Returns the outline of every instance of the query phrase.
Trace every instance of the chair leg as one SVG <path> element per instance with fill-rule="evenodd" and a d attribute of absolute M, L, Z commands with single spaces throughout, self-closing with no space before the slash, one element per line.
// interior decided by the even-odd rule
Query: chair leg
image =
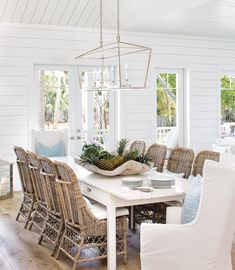
<path fill-rule="evenodd" d="M 28 223 L 29 223 L 31 219 L 31 215 L 33 211 L 34 207 L 34 201 L 32 201 L 30 206 L 28 214 L 24 228 L 26 229 L 28 225 Z"/>
<path fill-rule="evenodd" d="M 73 265 L 72 270 L 76 270 L 78 263 L 79 262 L 74 262 Z"/>
<path fill-rule="evenodd" d="M 62 236 L 61 235 L 63 231 L 63 224 L 61 220 L 60 228 L 58 232 L 57 231 L 57 236 L 55 242 L 51 256 L 55 256 L 56 253 L 59 248 L 59 246 L 60 240 Z"/>
<path fill-rule="evenodd" d="M 28 218 L 27 217 L 27 220 L 24 227 L 26 230 L 29 222 Z"/>
<path fill-rule="evenodd" d="M 60 246 L 58 246 L 58 248 L 56 252 L 55 257 L 57 259 L 59 259 L 60 253 Z"/>
<path fill-rule="evenodd" d="M 61 237 L 57 250 L 55 256 L 56 259 L 59 259 L 60 251 L 60 246 L 62 246 L 65 236 L 66 232 L 66 227 Z"/>
<path fill-rule="evenodd" d="M 124 256 L 123 260 L 123 264 L 126 265 L 127 263 L 127 241 L 126 232 L 123 233 L 124 248 L 124 252 L 123 256 Z"/>
<path fill-rule="evenodd" d="M 16 221 L 18 221 L 20 214 L 20 213 L 19 211 L 16 217 Z"/>
<path fill-rule="evenodd" d="M 21 214 L 22 208 L 23 210 L 23 205 L 25 198 L 26 197 L 24 197 L 19 210 L 17 215 L 16 218 L 17 222 Z"/>
<path fill-rule="evenodd" d="M 74 259 L 74 262 L 72 270 L 75 270 L 78 264 L 78 262 L 80 255 L 82 247 L 84 243 L 84 237 L 81 237 L 81 241 L 78 248 L 77 252 Z"/>
<path fill-rule="evenodd" d="M 29 227 L 29 231 L 31 231 L 33 224 L 33 222 L 31 220 Z"/>
<path fill-rule="evenodd" d="M 42 232 L 41 232 L 38 242 L 38 243 L 40 246 L 43 239 L 43 237 Z"/>

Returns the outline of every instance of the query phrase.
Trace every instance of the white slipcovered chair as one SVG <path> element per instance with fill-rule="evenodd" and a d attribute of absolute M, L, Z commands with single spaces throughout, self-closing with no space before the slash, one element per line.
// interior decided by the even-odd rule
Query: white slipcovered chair
<path fill-rule="evenodd" d="M 40 143 L 48 147 L 51 147 L 57 143 L 61 141 L 63 142 L 64 157 L 68 155 L 68 129 L 62 129 L 60 130 L 31 130 L 30 139 L 31 137 L 30 144 L 30 149 L 32 152 L 36 152 L 37 144 Z"/>
<path fill-rule="evenodd" d="M 231 146 L 223 146 L 215 144 L 212 144 L 212 147 L 213 151 L 221 153 L 232 153 L 232 151 Z"/>
<path fill-rule="evenodd" d="M 231 257 L 231 251 L 233 234 L 235 226 L 235 213 L 234 209 L 235 201 L 235 167 L 225 165 L 225 164 L 207 160 L 205 164 L 204 173 L 204 178 L 200 204 L 197 215 L 194 221 L 188 224 L 181 225 L 181 208 L 177 207 L 168 208 L 167 216 L 167 223 L 171 222 L 175 224 L 142 224 L 141 229 L 141 264 L 143 270 L 232 270 Z"/>

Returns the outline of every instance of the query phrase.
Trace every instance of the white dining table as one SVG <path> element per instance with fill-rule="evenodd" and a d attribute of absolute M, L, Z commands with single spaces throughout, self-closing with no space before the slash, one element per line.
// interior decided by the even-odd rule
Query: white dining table
<path fill-rule="evenodd" d="M 176 200 L 182 200 L 185 196 L 186 180 L 181 178 L 176 178 L 176 185 L 170 188 L 162 189 L 155 188 L 150 192 L 146 192 L 135 190 L 122 186 L 122 180 L 124 176 L 107 177 L 90 172 L 75 163 L 73 158 L 69 157 L 55 158 L 55 160 L 67 163 L 75 172 L 80 183 L 81 190 L 84 195 L 106 206 L 107 210 L 107 266 L 108 270 L 116 270 L 116 210 L 118 207 L 122 207 L 139 205 Z M 151 170 L 143 174 L 135 176 L 144 180 L 144 184 L 148 186 L 148 179 L 152 176 L 162 176 L 162 174 L 152 170 Z"/>

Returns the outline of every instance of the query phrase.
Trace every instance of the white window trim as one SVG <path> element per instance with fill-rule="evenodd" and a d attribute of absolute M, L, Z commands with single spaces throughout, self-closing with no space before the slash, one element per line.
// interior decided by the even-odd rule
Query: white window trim
<path fill-rule="evenodd" d="M 179 139 L 179 146 L 183 147 L 188 145 L 189 143 L 189 138 L 190 134 L 188 134 L 187 129 L 189 120 L 187 116 L 188 109 L 189 109 L 187 104 L 188 98 L 188 97 L 185 85 L 186 85 L 186 78 L 185 73 L 186 73 L 184 68 L 176 67 L 178 68 L 165 67 L 163 68 L 159 67 L 155 69 L 155 74 L 154 78 L 155 82 L 155 87 L 154 91 L 156 91 L 156 82 L 157 74 L 160 73 L 175 73 L 179 74 L 180 79 L 179 84 L 179 88 L 182 88 L 182 90 L 177 96 L 177 104 L 179 104 L 177 107 L 177 121 L 176 119 L 178 129 Z M 155 101 L 155 109 L 157 105 Z"/>

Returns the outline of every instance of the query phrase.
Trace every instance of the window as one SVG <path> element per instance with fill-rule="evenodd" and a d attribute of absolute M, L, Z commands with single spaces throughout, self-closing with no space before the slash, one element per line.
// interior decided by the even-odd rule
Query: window
<path fill-rule="evenodd" d="M 233 75 L 223 74 L 220 79 L 221 87 L 221 135 L 222 137 L 231 136 L 235 136 L 235 74 Z"/>
<path fill-rule="evenodd" d="M 156 114 L 157 118 L 156 122 L 157 128 L 157 143 L 167 143 L 168 138 L 172 137 L 172 143 L 174 140 L 176 146 L 179 144 L 183 145 L 183 109 L 184 105 L 183 100 L 183 70 L 173 69 L 166 69 L 162 70 L 159 70 L 157 74 L 156 88 L 157 104 L 157 110 Z"/>
<path fill-rule="evenodd" d="M 40 85 L 42 104 L 41 103 L 42 108 L 41 123 L 43 129 L 61 129 L 69 127 L 68 126 L 68 71 L 60 71 L 40 70 L 39 74 L 40 76 Z"/>

